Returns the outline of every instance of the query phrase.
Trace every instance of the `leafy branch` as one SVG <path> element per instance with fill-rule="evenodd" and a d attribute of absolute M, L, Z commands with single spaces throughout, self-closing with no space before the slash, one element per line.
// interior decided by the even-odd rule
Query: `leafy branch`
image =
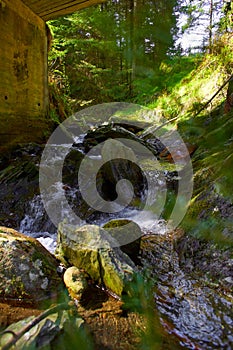
<path fill-rule="evenodd" d="M 70 303 L 65 302 L 48 309 L 42 313 L 34 319 L 18 332 L 16 333 L 10 330 L 6 330 L 1 333 L 0 335 L 4 336 L 3 335 L 8 333 L 12 334 L 13 337 L 2 347 L 2 350 L 7 350 L 14 346 L 21 337 L 32 328 L 39 323 L 44 319 L 50 315 L 58 312 L 62 310 L 67 310 L 71 309 L 74 305 L 73 303 L 69 302 Z"/>

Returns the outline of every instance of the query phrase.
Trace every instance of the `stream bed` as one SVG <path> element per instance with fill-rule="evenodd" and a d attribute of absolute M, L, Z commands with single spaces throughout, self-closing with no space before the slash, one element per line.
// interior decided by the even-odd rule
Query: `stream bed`
<path fill-rule="evenodd" d="M 150 278 L 155 282 L 154 295 L 155 305 L 160 315 L 160 319 L 164 327 L 167 332 L 176 336 L 179 340 L 180 345 L 188 349 L 222 349 L 231 350 L 233 346 L 233 310 L 232 305 L 233 301 L 232 294 L 218 288 L 218 286 L 209 286 L 194 275 L 189 275 L 180 268 L 178 254 L 174 248 L 175 234 L 173 236 L 166 232 L 166 226 L 164 220 L 156 220 L 149 212 L 143 217 L 135 210 L 127 210 L 122 217 L 128 218 L 138 223 L 145 234 L 142 238 L 142 245 L 141 253 L 142 269 L 150 273 Z M 36 196 L 31 202 L 30 211 L 21 222 L 21 230 L 28 235 L 34 236 L 52 252 L 54 252 L 56 245 L 56 233 L 40 232 L 33 232 L 33 223 L 38 223 L 41 217 L 43 208 L 40 197 Z M 102 225 L 109 219 L 117 216 L 112 216 L 109 218 L 96 219 L 95 224 Z"/>
<path fill-rule="evenodd" d="M 102 226 L 108 221 L 115 218 L 125 218 L 133 220 L 140 226 L 143 233 L 141 244 L 141 269 L 147 272 L 154 283 L 154 298 L 155 308 L 159 311 L 160 320 L 167 333 L 175 335 L 180 346 L 186 349 L 222 349 L 229 350 L 233 349 L 233 324 L 232 291 L 221 289 L 218 284 L 204 282 L 203 277 L 194 272 L 189 274 L 182 269 L 180 265 L 179 255 L 175 247 L 175 242 L 179 237 L 178 231 L 171 232 L 167 230 L 166 221 L 153 210 L 142 210 L 137 206 L 129 204 L 124 210 L 113 210 L 106 214 L 96 211 L 84 204 L 77 183 L 76 162 L 83 158 L 83 134 L 71 151 L 73 157 L 66 159 L 65 170 L 60 176 L 64 181 L 54 181 L 48 186 L 48 190 L 50 211 L 58 215 L 55 219 L 60 222 L 69 218 L 70 207 L 80 215 L 80 225 L 87 223 Z M 27 235 L 35 237 L 50 251 L 54 253 L 56 246 L 56 225 L 49 218 L 45 210 L 41 194 L 35 193 L 25 206 L 24 214 L 16 228 Z M 149 164 L 145 170 L 150 186 L 153 190 L 150 194 L 152 200 L 158 191 L 163 196 L 165 192 L 165 201 L 169 202 L 166 190 L 176 192 L 178 178 L 177 173 L 168 163 L 164 169 L 151 166 L 151 160 L 147 159 Z M 143 190 L 139 188 L 137 197 L 142 203 L 147 195 L 148 188 L 146 186 Z M 100 155 L 97 149 L 96 154 L 89 156 L 94 167 L 98 165 Z M 101 196 L 105 197 L 112 193 L 112 188 L 108 185 L 107 189 L 100 187 Z M 49 163 L 42 169 L 48 178 L 51 174 L 51 164 Z M 61 163 L 60 154 L 54 153 L 53 160 Z M 98 175 L 99 183 L 102 184 L 102 175 Z M 88 187 L 92 186 L 91 182 L 84 185 Z M 67 145 L 62 145 L 65 153 Z M 63 203 L 64 198 L 69 204 L 67 208 L 67 203 Z M 148 204 L 153 207 L 153 200 Z M 110 205 L 112 198 L 108 198 Z M 58 147 L 54 147 L 55 153 Z"/>
<path fill-rule="evenodd" d="M 148 267 L 152 279 L 157 281 L 154 294 L 155 302 L 156 306 L 159 311 L 168 332 L 177 336 L 186 349 L 232 349 L 233 343 L 233 311 L 232 304 L 233 300 L 232 293 L 221 290 L 217 285 L 210 287 L 194 274 L 187 275 L 180 267 L 178 254 L 174 248 L 174 243 L 175 235 L 156 235 L 149 233 L 143 239 L 142 258 L 144 267 Z"/>

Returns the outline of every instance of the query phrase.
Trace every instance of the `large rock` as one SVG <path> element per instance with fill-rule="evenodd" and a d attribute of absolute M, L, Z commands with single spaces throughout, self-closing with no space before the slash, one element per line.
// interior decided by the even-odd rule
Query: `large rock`
<path fill-rule="evenodd" d="M 58 262 L 53 255 L 48 252 L 36 239 L 26 236 L 12 229 L 4 227 L 0 227 L 0 259 L 1 263 L 0 268 L 0 298 L 9 302 L 23 302 L 24 304 L 29 303 L 38 303 L 57 296 L 64 287 L 61 278 L 58 276 L 57 271 Z"/>
<path fill-rule="evenodd" d="M 29 202 L 34 196 L 34 195 L 39 193 L 39 184 L 38 175 L 40 155 L 42 151 L 41 146 L 30 144 L 24 147 L 18 147 L 10 154 L 5 153 L 5 157 L 1 156 L 0 161 L 0 196 L 1 200 L 0 211 L 0 225 L 2 226 L 13 227 L 18 229 L 23 218 Z"/>
<path fill-rule="evenodd" d="M 120 249 L 131 258 L 131 259 L 135 264 L 139 264 L 139 257 L 141 237 L 143 234 L 139 225 L 132 221 L 127 219 L 114 219 L 104 224 L 103 228 L 114 238 L 119 242 Z"/>
<path fill-rule="evenodd" d="M 102 193 L 103 191 L 106 198 L 111 193 L 115 191 L 116 193 L 116 187 L 118 182 L 125 179 L 129 181 L 129 183 L 121 182 L 117 189 L 118 195 L 120 200 L 123 204 L 128 202 L 129 198 L 131 198 L 135 200 L 137 198 L 141 198 L 146 188 L 146 180 L 141 169 L 137 164 L 137 158 L 132 148 L 128 147 L 124 144 L 118 140 L 110 139 L 105 142 L 103 146 L 101 155 L 104 162 L 105 163 L 102 170 L 102 176 L 103 180 Z M 132 189 L 133 191 L 133 198 L 132 197 Z"/>
<path fill-rule="evenodd" d="M 136 267 L 132 260 L 118 248 L 119 243 L 112 238 L 111 238 L 109 234 L 101 228 L 95 225 L 87 225 L 80 227 L 61 223 L 58 228 L 58 242 L 56 254 L 63 261 L 86 271 L 93 280 L 99 285 L 103 285 L 117 295 L 121 295 L 124 288 L 125 281 L 129 280 L 136 268 Z"/>
<path fill-rule="evenodd" d="M 111 123 L 106 125 L 102 125 L 95 129 L 88 132 L 84 139 L 84 144 L 86 152 L 87 152 L 93 147 L 105 141 L 110 138 L 113 139 L 124 138 L 132 140 L 134 140 L 138 138 L 130 131 L 125 129 L 125 128 L 118 125 L 114 125 Z"/>
<path fill-rule="evenodd" d="M 131 123 L 134 125 L 127 124 L 123 126 L 112 123 L 105 125 L 101 125 L 93 130 L 90 130 L 85 136 L 83 144 L 85 148 L 85 152 L 89 152 L 92 148 L 105 141 L 109 139 L 121 139 L 135 141 L 135 146 L 138 152 L 136 154 L 144 154 L 147 148 L 149 152 L 152 152 L 155 156 L 159 154 L 158 153 L 157 149 L 150 144 L 145 141 L 140 137 L 134 134 L 135 130 L 135 123 Z M 139 147 L 136 147 L 137 143 Z"/>
<path fill-rule="evenodd" d="M 80 164 L 84 157 L 83 153 L 75 148 L 71 148 L 70 152 L 68 154 L 65 158 L 63 167 L 62 172 L 62 177 L 63 183 L 70 186 L 74 186 L 77 185 L 78 177 L 78 173 Z"/>

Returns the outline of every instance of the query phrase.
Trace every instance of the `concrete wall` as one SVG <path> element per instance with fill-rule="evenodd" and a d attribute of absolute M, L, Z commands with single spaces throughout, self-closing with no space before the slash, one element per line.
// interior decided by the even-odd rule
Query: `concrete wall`
<path fill-rule="evenodd" d="M 19 0 L 0 0 L 0 102 L 0 149 L 13 144 L 31 142 L 29 141 L 40 142 L 45 137 L 47 123 L 46 116 L 48 102 L 47 79 L 47 40 L 46 35 L 45 22 L 35 14 Z"/>

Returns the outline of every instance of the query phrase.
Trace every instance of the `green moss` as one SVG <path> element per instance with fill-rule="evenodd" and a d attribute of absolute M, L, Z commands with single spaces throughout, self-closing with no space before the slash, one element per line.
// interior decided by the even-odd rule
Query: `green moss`
<path fill-rule="evenodd" d="M 114 228 L 124 226 L 130 223 L 132 221 L 125 219 L 116 219 L 112 220 L 106 223 L 103 227 L 106 229 Z"/>
<path fill-rule="evenodd" d="M 33 254 L 32 255 L 32 260 L 33 262 L 39 259 L 40 261 L 42 257 L 42 256 L 40 252 L 38 251 L 40 250 L 35 249 Z"/>
<path fill-rule="evenodd" d="M 199 238 L 203 237 L 216 243 L 221 246 L 225 244 L 227 245 L 232 244 L 229 234 L 225 235 L 224 232 L 233 232 L 233 228 L 228 219 L 221 216 L 218 207 L 223 200 L 224 204 L 228 201 L 232 202 L 233 198 L 233 180 L 232 175 L 233 161 L 232 150 L 233 152 L 232 141 L 233 120 L 230 115 L 223 115 L 222 108 L 218 108 L 212 112 L 210 116 L 205 115 L 200 118 L 193 119 L 191 125 L 199 131 L 199 136 L 198 138 L 188 134 L 191 142 L 195 141 L 198 146 L 198 150 L 194 155 L 193 159 L 194 177 L 194 187 L 193 198 L 191 202 L 190 207 L 182 224 L 185 231 L 194 236 Z M 184 120 L 180 125 L 181 133 L 187 134 L 190 123 Z"/>
<path fill-rule="evenodd" d="M 25 291 L 25 287 L 24 284 L 19 276 L 13 275 L 11 278 L 9 287 L 8 285 L 7 287 L 8 291 L 8 294 L 11 290 L 11 294 L 16 296 L 17 298 L 22 299 L 26 296 L 28 297 L 28 293 Z"/>

